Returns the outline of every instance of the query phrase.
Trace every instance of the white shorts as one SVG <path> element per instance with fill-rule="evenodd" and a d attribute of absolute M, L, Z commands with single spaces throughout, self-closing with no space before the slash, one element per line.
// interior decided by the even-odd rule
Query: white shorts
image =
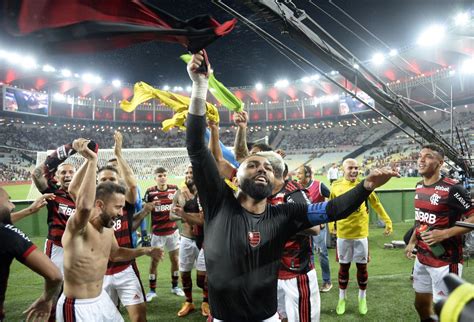
<path fill-rule="evenodd" d="M 419 262 L 418 258 L 416 258 L 413 273 L 413 287 L 416 293 L 428 293 L 433 295 L 433 302 L 436 302 L 443 297 L 448 295 L 448 290 L 443 280 L 444 277 L 450 273 L 454 273 L 461 277 L 463 268 L 463 264 L 453 264 L 440 267 L 432 267 Z"/>
<path fill-rule="evenodd" d="M 122 271 L 112 275 L 104 275 L 103 290 L 107 292 L 112 301 L 115 305 L 119 305 L 119 300 L 125 306 L 137 305 L 145 302 L 144 291 L 143 287 L 139 278 L 138 271 L 132 264 Z"/>
<path fill-rule="evenodd" d="M 364 264 L 368 262 L 368 238 L 356 239 L 349 239 L 337 238 L 337 257 L 339 263 L 346 264 L 352 262 Z"/>
<path fill-rule="evenodd" d="M 274 313 L 276 314 L 269 318 L 267 319 L 261 321 L 263 322 L 280 322 L 280 320 L 278 316 L 278 313 Z M 220 320 L 216 318 L 213 318 L 209 317 L 207 321 L 214 322 L 224 322 L 224 320 Z"/>
<path fill-rule="evenodd" d="M 199 249 L 196 244 L 195 240 L 191 239 L 187 237 L 181 236 L 179 255 L 179 272 L 190 272 L 195 266 L 198 271 L 206 271 L 203 248 Z"/>
<path fill-rule="evenodd" d="M 44 252 L 58 268 L 63 276 L 64 276 L 64 272 L 63 263 L 64 252 L 63 248 L 54 244 L 51 240 L 47 239 L 46 239 L 44 248 Z"/>
<path fill-rule="evenodd" d="M 124 320 L 106 292 L 103 291 L 98 297 L 90 299 L 74 299 L 66 298 L 64 294 L 61 295 L 57 303 L 56 310 L 56 322 L 89 322 L 93 321 L 110 322 L 123 322 Z"/>
<path fill-rule="evenodd" d="M 291 279 L 278 279 L 278 287 L 277 291 L 278 303 L 278 312 L 280 319 L 286 318 L 290 321 L 320 321 L 320 296 L 317 278 L 315 269 L 313 269 L 307 273 Z"/>
<path fill-rule="evenodd" d="M 180 239 L 180 235 L 178 230 L 174 230 L 176 231 L 172 234 L 168 235 L 160 236 L 154 234 L 152 235 L 151 244 L 152 247 L 157 247 L 165 249 L 166 247 L 166 251 L 170 252 L 179 249 Z"/>

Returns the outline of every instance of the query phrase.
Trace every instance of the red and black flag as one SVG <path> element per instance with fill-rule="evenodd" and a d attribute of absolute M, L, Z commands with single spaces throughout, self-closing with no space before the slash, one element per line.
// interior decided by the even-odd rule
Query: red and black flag
<path fill-rule="evenodd" d="M 106 50 L 126 47 L 138 43 L 153 41 L 175 42 L 184 45 L 190 52 L 195 53 L 231 31 L 236 23 L 235 18 L 221 24 L 208 15 L 197 16 L 189 20 L 181 20 L 171 15 L 145 0 L 6 0 L 5 20 L 9 32 L 18 36 L 28 36 L 41 40 L 50 50 L 60 50 L 64 52 L 85 52 Z"/>

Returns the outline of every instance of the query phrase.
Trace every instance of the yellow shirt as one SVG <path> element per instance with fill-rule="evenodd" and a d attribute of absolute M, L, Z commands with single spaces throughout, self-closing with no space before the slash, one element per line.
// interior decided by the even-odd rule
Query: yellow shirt
<path fill-rule="evenodd" d="M 359 239 L 368 237 L 369 231 L 369 213 L 365 202 L 358 209 L 345 219 L 337 221 L 337 237 L 347 239 Z M 344 178 L 342 178 L 332 183 L 331 188 L 330 199 L 337 197 L 354 188 L 360 181 L 358 179 L 354 182 L 349 181 Z M 391 226 L 392 222 L 382 205 L 379 199 L 375 193 L 369 195 L 368 201 L 371 206 L 376 212 L 380 218 L 384 221 L 387 226 Z"/>

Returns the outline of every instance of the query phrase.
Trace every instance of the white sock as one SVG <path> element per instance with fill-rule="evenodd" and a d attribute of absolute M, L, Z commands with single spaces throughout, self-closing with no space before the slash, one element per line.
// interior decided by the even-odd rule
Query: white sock
<path fill-rule="evenodd" d="M 366 297 L 366 290 L 363 290 L 359 289 L 359 299 L 362 299 Z"/>
<path fill-rule="evenodd" d="M 339 289 L 339 299 L 345 299 L 346 297 L 346 289 Z"/>

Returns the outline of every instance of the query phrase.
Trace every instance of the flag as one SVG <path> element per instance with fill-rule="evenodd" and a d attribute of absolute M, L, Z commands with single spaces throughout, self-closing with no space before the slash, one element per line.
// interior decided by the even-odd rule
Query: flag
<path fill-rule="evenodd" d="M 144 82 L 139 82 L 134 85 L 134 94 L 131 101 L 124 100 L 120 102 L 121 109 L 127 112 L 131 112 L 136 109 L 138 105 L 152 99 L 157 99 L 164 105 L 170 108 L 174 111 L 173 117 L 162 122 L 163 131 L 167 132 L 172 128 L 177 127 L 181 129 L 185 129 L 185 121 L 187 116 L 190 103 L 190 98 L 185 96 L 162 90 L 156 89 Z M 206 114 L 207 118 L 217 123 L 219 122 L 219 116 L 217 108 L 213 104 L 206 102 Z"/>
<path fill-rule="evenodd" d="M 209 90 L 212 95 L 216 98 L 216 100 L 228 109 L 234 112 L 241 112 L 244 108 L 244 103 L 238 98 L 228 89 L 219 81 L 215 77 L 212 71 L 209 76 Z M 181 60 L 187 63 L 191 60 L 192 56 L 188 54 L 180 55 Z"/>
<path fill-rule="evenodd" d="M 5 20 L 7 29 L 11 33 L 18 36 L 28 36 L 39 39 L 51 50 L 60 50 L 64 52 L 86 52 L 106 50 L 127 47 L 134 44 L 152 41 L 162 41 L 179 43 L 185 46 L 190 52 L 195 53 L 231 31 L 235 25 L 236 19 L 229 20 L 221 24 L 208 15 L 197 16 L 189 20 L 181 20 L 171 15 L 145 0 L 6 0 Z"/>

